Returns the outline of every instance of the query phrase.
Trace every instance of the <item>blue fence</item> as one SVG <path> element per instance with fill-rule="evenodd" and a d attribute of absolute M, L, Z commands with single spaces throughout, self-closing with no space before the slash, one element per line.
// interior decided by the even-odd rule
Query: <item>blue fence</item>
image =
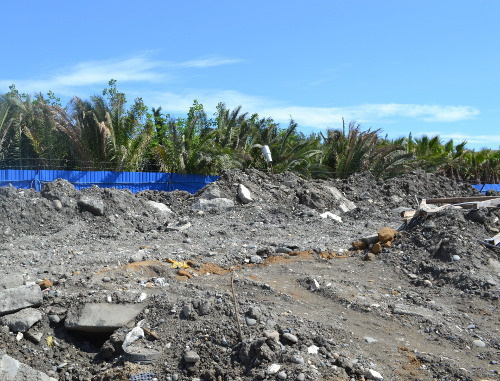
<path fill-rule="evenodd" d="M 489 190 L 491 190 L 500 191 L 500 184 L 480 184 L 476 185 L 471 185 L 475 188 L 484 194 Z"/>
<path fill-rule="evenodd" d="M 54 170 L 25 170 L 3 169 L 0 172 L 0 186 L 4 186 L 11 185 L 17 188 L 22 188 L 27 189 L 31 188 L 40 191 L 44 183 L 51 182 L 59 178 L 67 180 L 75 186 L 78 190 L 96 185 L 103 188 L 109 188 L 128 189 L 134 193 L 145 190 L 158 190 L 165 191 L 182 190 L 194 193 L 208 184 L 218 179 L 219 176 L 192 175 L 169 173 L 147 172 L 124 172 L 102 171 L 76 171 Z"/>

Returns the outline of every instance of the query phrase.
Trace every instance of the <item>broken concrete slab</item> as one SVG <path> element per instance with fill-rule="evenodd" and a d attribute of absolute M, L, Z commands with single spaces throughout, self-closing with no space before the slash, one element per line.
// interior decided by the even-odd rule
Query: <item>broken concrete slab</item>
<path fill-rule="evenodd" d="M 50 377 L 46 374 L 31 367 L 5 354 L 3 354 L 0 359 L 0 379 L 3 381 L 58 381 L 54 378 Z"/>
<path fill-rule="evenodd" d="M 420 317 L 425 318 L 429 320 L 433 320 L 435 318 L 435 314 L 430 310 L 426 308 L 417 306 L 411 306 L 400 304 L 394 306 L 393 310 L 393 314 L 406 315 Z"/>
<path fill-rule="evenodd" d="M 149 200 L 145 202 L 154 209 L 164 214 L 168 215 L 173 214 L 173 211 L 166 205 L 160 202 L 157 202 Z"/>
<path fill-rule="evenodd" d="M 119 304 L 97 303 L 84 304 L 83 308 L 69 311 L 65 321 L 65 327 L 68 329 L 89 332 L 111 332 L 121 327 L 126 325 L 134 319 L 143 309 L 145 305 L 139 304 Z"/>
<path fill-rule="evenodd" d="M 39 310 L 32 308 L 27 308 L 13 314 L 7 315 L 0 319 L 0 324 L 7 325 L 12 332 L 25 332 L 29 330 L 33 325 L 42 319 L 42 314 Z"/>
<path fill-rule="evenodd" d="M 18 311 L 24 308 L 31 307 L 36 307 L 41 305 L 43 300 L 43 295 L 39 286 L 35 284 L 31 285 L 27 285 L 1 290 L 0 291 L 0 316 Z"/>
<path fill-rule="evenodd" d="M 87 211 L 96 216 L 103 216 L 104 214 L 104 204 L 103 200 L 94 197 L 84 196 L 79 199 L 78 203 L 77 203 L 81 211 Z"/>
<path fill-rule="evenodd" d="M 218 198 L 214 199 L 200 199 L 193 204 L 193 209 L 197 210 L 208 211 L 225 211 L 233 209 L 235 205 L 233 201 L 229 199 L 225 198 Z"/>
<path fill-rule="evenodd" d="M 0 290 L 16 287 L 24 285 L 24 276 L 18 273 L 10 273 L 0 272 Z"/>

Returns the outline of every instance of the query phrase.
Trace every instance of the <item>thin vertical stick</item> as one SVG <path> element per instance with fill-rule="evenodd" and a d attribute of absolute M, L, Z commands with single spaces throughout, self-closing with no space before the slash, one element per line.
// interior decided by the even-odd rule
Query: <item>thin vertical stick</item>
<path fill-rule="evenodd" d="M 243 341 L 243 337 L 240 320 L 238 310 L 239 309 L 234 286 L 234 270 L 231 276 L 231 286 L 233 299 L 235 312 L 236 317 L 237 321 L 239 336 L 240 341 Z"/>

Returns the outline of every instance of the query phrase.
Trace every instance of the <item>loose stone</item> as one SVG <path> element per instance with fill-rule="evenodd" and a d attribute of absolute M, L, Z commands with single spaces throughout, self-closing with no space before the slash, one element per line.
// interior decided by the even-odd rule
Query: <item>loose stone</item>
<path fill-rule="evenodd" d="M 294 344 L 298 342 L 298 338 L 294 335 L 290 333 L 284 333 L 282 336 L 284 339 Z"/>
<path fill-rule="evenodd" d="M 478 340 L 474 340 L 473 343 L 475 346 L 480 347 L 481 347 L 481 348 L 486 346 L 485 342 L 481 341 L 483 340 L 476 339 Z"/>
<path fill-rule="evenodd" d="M 200 356 L 194 351 L 190 350 L 192 351 L 187 351 L 184 355 L 184 360 L 188 363 L 195 363 L 199 361 L 200 360 Z"/>

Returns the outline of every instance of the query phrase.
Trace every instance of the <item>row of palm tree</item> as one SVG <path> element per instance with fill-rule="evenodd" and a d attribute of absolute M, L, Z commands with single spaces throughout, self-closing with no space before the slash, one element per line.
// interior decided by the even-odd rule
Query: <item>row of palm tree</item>
<path fill-rule="evenodd" d="M 181 173 L 217 174 L 226 169 L 260 168 L 277 172 L 292 171 L 306 178 L 345 178 L 356 172 L 371 171 L 375 176 L 388 178 L 418 168 L 461 180 L 499 183 L 500 173 L 500 151 L 488 149 L 478 151 L 466 149 L 466 142 L 455 144 L 452 139 L 444 143 L 438 136 L 414 138 L 411 134 L 407 137 L 392 140 L 381 136 L 380 130 L 365 130 L 358 124 L 352 122 L 337 129 L 329 129 L 325 133 L 304 135 L 292 119 L 286 127 L 282 127 L 271 118 L 263 118 L 257 114 L 243 113 L 241 105 L 231 110 L 220 102 L 213 117 L 208 117 L 202 104 L 195 101 L 184 118 L 176 117 L 164 112 L 161 107 L 149 109 L 139 97 L 128 107 L 125 94 L 117 90 L 116 81 L 111 80 L 102 94 L 85 99 L 74 97 L 65 108 L 53 93 L 29 95 L 20 93 L 13 85 L 8 93 L 0 95 L 0 165 L 4 168 L 42 168 L 130 171 L 159 171 Z M 273 156 L 272 167 L 265 161 L 260 148 L 265 145 L 269 146 Z"/>

